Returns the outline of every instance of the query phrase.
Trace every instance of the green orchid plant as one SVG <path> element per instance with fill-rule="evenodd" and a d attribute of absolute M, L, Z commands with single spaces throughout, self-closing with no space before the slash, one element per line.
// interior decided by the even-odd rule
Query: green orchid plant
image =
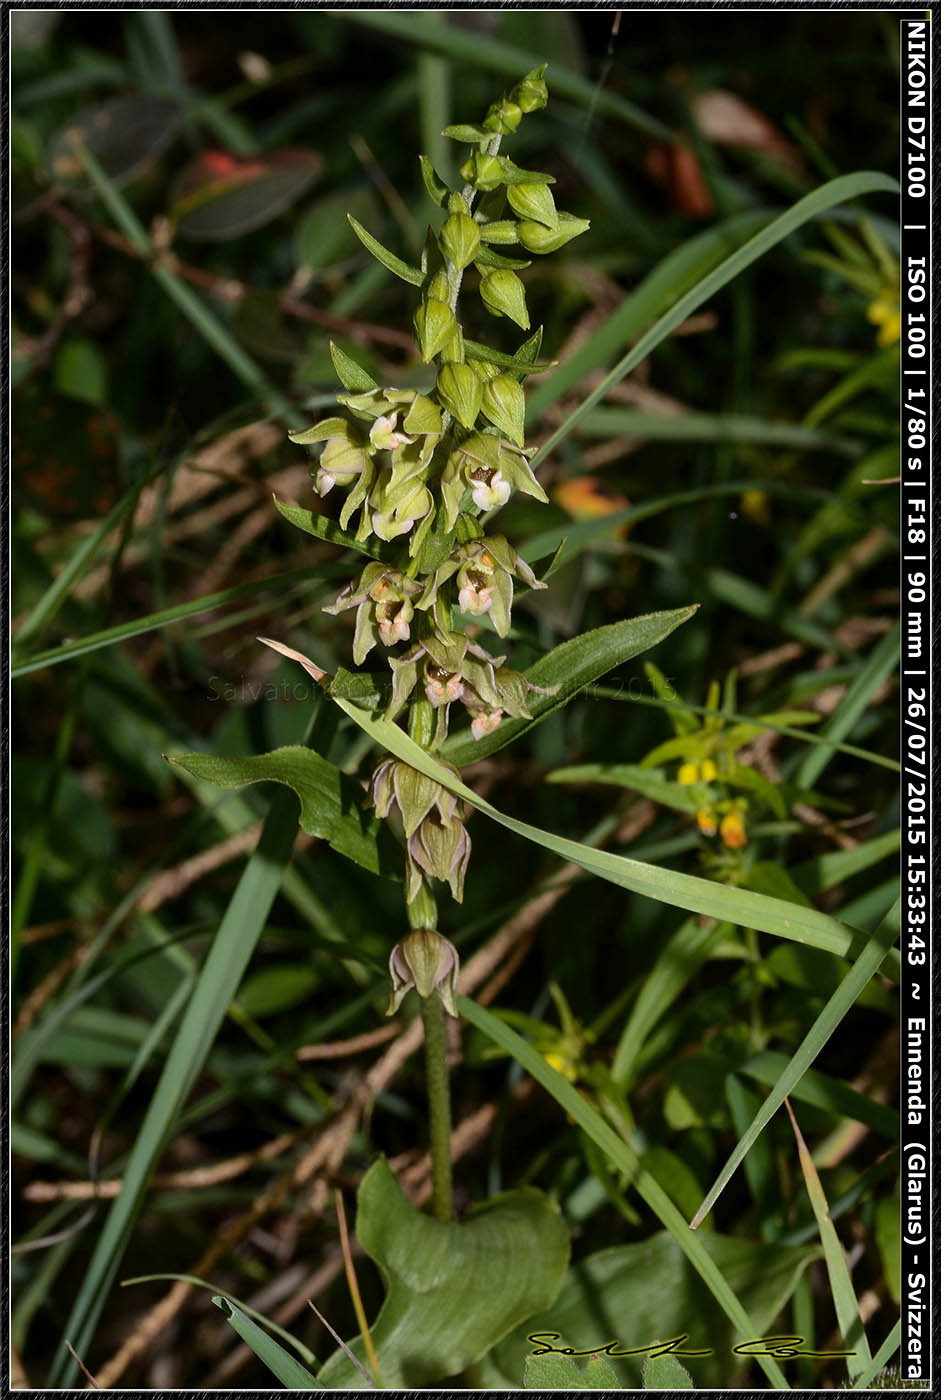
<path fill-rule="evenodd" d="M 588 228 L 588 222 L 556 208 L 549 174 L 523 169 L 499 151 L 503 140 L 548 100 L 543 66 L 533 70 L 488 110 L 480 124 L 448 127 L 444 134 L 470 147 L 460 191 L 447 188 L 424 155 L 420 159 L 426 192 L 445 216 L 438 233 L 428 229 L 419 270 L 403 263 L 351 218 L 354 231 L 376 259 L 422 292 L 412 323 L 419 354 L 435 375 L 427 391 L 381 386 L 335 345 L 330 351 L 345 392 L 337 397 L 344 411 L 290 435 L 293 442 L 320 450 L 312 469 L 317 495 L 345 492 L 338 524 L 353 544 L 375 555 L 325 610 L 335 615 L 354 611 L 353 661 L 360 666 L 377 646 L 386 653 L 392 678 L 384 717 L 405 722 L 410 735 L 428 752 L 440 748 L 456 710 L 466 712 L 474 741 L 493 733 L 504 719 L 530 719 L 529 696 L 559 688 L 537 686 L 475 640 L 476 619 L 486 616 L 499 638 L 508 636 L 515 588 L 545 588 L 504 535 L 488 532 L 489 518 L 518 491 L 544 503 L 548 500 L 528 462 L 534 450 L 525 446 L 523 381 L 540 365 L 541 328 L 510 356 L 468 339 L 461 324 L 470 268 L 477 274 L 471 294 L 480 309 L 530 331 L 525 288 L 517 273 L 531 264 L 494 250 L 515 243 L 534 255 L 551 253 Z M 441 785 L 397 758 L 385 758 L 375 769 L 369 792 L 378 817 L 399 816 L 404 830 L 407 919 L 413 931 L 392 949 L 392 1012 L 412 987 L 421 997 L 428 1054 L 443 1057 L 442 1009 L 453 1015 L 458 953 L 436 930 L 435 882 L 444 882 L 460 902 L 472 846 L 457 799 Z M 437 1212 L 444 1220 L 451 1215 L 446 1085 L 431 1105 Z M 323 679 L 316 665 L 276 641 L 263 640 Z M 442 1080 L 439 1063 L 429 1061 L 429 1085 Z"/>

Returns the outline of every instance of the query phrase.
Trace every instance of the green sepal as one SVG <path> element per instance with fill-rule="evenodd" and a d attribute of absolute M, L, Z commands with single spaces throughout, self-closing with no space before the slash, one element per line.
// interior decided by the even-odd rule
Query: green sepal
<path fill-rule="evenodd" d="M 426 301 L 422 302 L 416 311 L 413 321 L 422 361 L 428 364 L 452 337 L 457 329 L 457 322 L 451 307 L 445 302 L 430 296 Z"/>
<path fill-rule="evenodd" d="M 332 437 L 347 435 L 349 425 L 346 420 L 338 417 L 332 417 L 320 421 L 309 428 L 288 433 L 289 440 L 296 445 L 309 445 L 328 440 Z"/>
<path fill-rule="evenodd" d="M 442 253 L 461 271 L 473 261 L 481 242 L 479 225 L 467 213 L 454 212 L 446 220 L 439 234 L 439 246 Z"/>

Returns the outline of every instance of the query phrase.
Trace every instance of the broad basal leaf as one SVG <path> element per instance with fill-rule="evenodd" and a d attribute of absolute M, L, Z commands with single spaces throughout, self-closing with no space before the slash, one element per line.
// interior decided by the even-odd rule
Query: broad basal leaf
<path fill-rule="evenodd" d="M 643 1355 L 619 1359 L 613 1353 L 689 1335 L 679 1350 L 704 1350 L 707 1356 L 677 1358 L 690 1373 L 696 1388 L 726 1386 L 748 1363 L 732 1354 L 732 1346 L 749 1338 L 740 1337 L 670 1233 L 662 1231 L 639 1243 L 614 1247 L 592 1254 L 569 1270 L 560 1293 L 550 1308 L 526 1321 L 495 1346 L 481 1365 L 482 1385 L 491 1388 L 520 1388 L 528 1353 L 545 1343 L 577 1349 L 600 1348 L 615 1340 L 620 1344 L 605 1356 L 626 1388 L 641 1388 Z M 701 1241 L 761 1333 L 767 1331 L 790 1296 L 807 1263 L 821 1254 L 819 1247 L 770 1245 L 730 1236 L 704 1234 Z M 559 1334 L 560 1340 L 551 1341 L 548 1334 Z M 536 1344 L 529 1338 L 543 1333 Z"/>
<path fill-rule="evenodd" d="M 568 1233 L 555 1206 L 540 1192 L 530 1187 L 498 1195 L 460 1221 L 444 1224 L 417 1210 L 408 1200 L 383 1158 L 368 1170 L 359 1188 L 356 1233 L 364 1250 L 378 1265 L 387 1294 L 371 1332 L 385 1389 L 433 1386 L 481 1358 L 499 1338 L 537 1312 L 551 1306 L 563 1279 L 569 1254 Z M 366 1381 L 341 1350 L 328 1360 L 317 1377 L 326 1388 L 364 1389 Z M 364 1359 L 361 1339 L 348 1343 L 355 1356 Z"/>
<path fill-rule="evenodd" d="M 201 780 L 223 788 L 236 788 L 262 781 L 274 781 L 291 787 L 301 801 L 300 825 L 307 834 L 324 839 L 337 851 L 370 871 L 393 878 L 400 878 L 401 854 L 386 827 L 363 810 L 364 792 L 358 783 L 344 774 L 311 749 L 293 746 L 242 758 L 224 758 L 209 754 L 167 755 L 169 761 Z"/>

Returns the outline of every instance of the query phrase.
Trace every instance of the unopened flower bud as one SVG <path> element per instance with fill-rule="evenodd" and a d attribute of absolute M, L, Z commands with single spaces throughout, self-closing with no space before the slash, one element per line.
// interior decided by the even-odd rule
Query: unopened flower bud
<path fill-rule="evenodd" d="M 465 180 L 474 185 L 476 189 L 486 191 L 496 189 L 503 181 L 504 172 L 497 158 L 484 152 L 476 151 L 461 167 L 460 173 Z"/>
<path fill-rule="evenodd" d="M 387 1015 L 392 1015 L 397 1011 L 407 992 L 414 988 L 420 997 L 438 996 L 449 1015 L 456 1017 L 455 995 L 459 970 L 459 958 L 454 945 L 434 929 L 417 929 L 410 932 L 395 945 L 389 960 L 391 995 Z"/>
<path fill-rule="evenodd" d="M 473 739 L 478 740 L 493 732 L 498 728 L 504 714 L 500 709 L 489 712 L 479 711 L 472 717 L 471 730 Z"/>
<path fill-rule="evenodd" d="M 715 816 L 711 809 L 703 808 L 698 811 L 696 819 L 699 830 L 705 835 L 710 836 L 714 836 L 718 828 L 716 823 Z"/>
<path fill-rule="evenodd" d="M 522 110 L 517 103 L 507 98 L 503 98 L 500 102 L 492 104 L 487 113 L 483 123 L 486 130 L 501 134 L 508 134 L 514 132 L 518 127 L 523 114 Z"/>
<path fill-rule="evenodd" d="M 480 245 L 480 232 L 478 224 L 468 214 L 459 212 L 451 214 L 442 227 L 439 237 L 439 242 L 442 253 L 461 271 L 472 262 Z"/>
<path fill-rule="evenodd" d="M 716 765 L 711 759 L 706 759 L 700 766 L 699 772 L 701 780 L 705 782 L 712 782 L 718 777 L 718 771 Z"/>
<path fill-rule="evenodd" d="M 698 765 L 696 763 L 688 762 L 681 765 L 677 774 L 677 781 L 680 785 L 687 786 L 692 785 L 698 782 L 700 774 Z"/>
<path fill-rule="evenodd" d="M 558 223 L 558 217 L 553 196 L 547 184 L 534 182 L 516 184 L 508 187 L 507 196 L 510 206 L 521 219 L 528 221 L 534 221 L 554 231 Z"/>
<path fill-rule="evenodd" d="M 481 406 L 484 414 L 503 434 L 520 447 L 524 445 L 525 396 L 521 384 L 510 374 L 502 373 L 487 382 L 484 387 Z"/>
<path fill-rule="evenodd" d="M 480 411 L 483 389 L 479 378 L 467 363 L 451 363 L 443 366 L 438 375 L 436 385 L 439 400 L 465 428 L 472 428 Z"/>
<path fill-rule="evenodd" d="M 572 239 L 590 228 L 590 221 L 559 211 L 556 224 L 550 227 L 535 219 L 525 219 L 517 225 L 519 241 L 528 251 L 539 254 L 548 254 L 556 251 Z"/>
<path fill-rule="evenodd" d="M 418 884 L 425 875 L 449 883 L 455 901 L 462 902 L 463 884 L 471 847 L 470 839 L 462 822 L 443 823 L 437 813 L 432 811 L 409 840 L 406 847 L 408 864 L 407 897 L 411 898 L 417 891 Z"/>
<path fill-rule="evenodd" d="M 414 318 L 414 325 L 421 355 L 424 362 L 428 363 L 451 338 L 458 326 L 453 312 L 447 302 L 431 296 L 419 306 Z"/>
<path fill-rule="evenodd" d="M 748 841 L 743 814 L 738 810 L 734 810 L 723 817 L 719 829 L 720 836 L 725 846 L 731 849 L 742 849 Z"/>
<path fill-rule="evenodd" d="M 511 91 L 508 95 L 510 100 L 516 103 L 525 115 L 546 106 L 548 99 L 548 89 L 543 77 L 546 65 L 544 64 L 529 72 Z"/>
<path fill-rule="evenodd" d="M 525 300 L 525 290 L 523 284 L 514 272 L 504 269 L 499 269 L 489 273 L 481 279 L 480 294 L 487 308 L 498 315 L 506 315 L 524 330 L 530 329 L 530 322 Z"/>

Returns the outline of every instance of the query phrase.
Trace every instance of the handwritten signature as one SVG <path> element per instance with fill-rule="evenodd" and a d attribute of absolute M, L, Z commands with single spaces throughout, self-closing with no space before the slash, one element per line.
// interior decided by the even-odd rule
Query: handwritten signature
<path fill-rule="evenodd" d="M 561 1340 L 561 1333 L 548 1331 L 528 1334 L 528 1340 L 535 1346 L 531 1355 L 537 1356 L 554 1353 L 572 1357 L 603 1355 L 613 1358 L 636 1356 L 656 1357 L 669 1354 L 679 1357 L 695 1358 L 714 1355 L 713 1349 L 684 1349 L 683 1344 L 689 1341 L 688 1333 L 663 1341 L 656 1341 L 644 1346 L 622 1349 L 617 1338 L 597 1347 L 580 1349 L 552 1344 Z M 805 1339 L 797 1335 L 785 1334 L 746 1340 L 731 1347 L 732 1354 L 744 1357 L 771 1357 L 780 1361 L 800 1357 L 824 1358 L 845 1357 L 856 1353 L 851 1351 L 823 1351 L 803 1348 Z"/>

